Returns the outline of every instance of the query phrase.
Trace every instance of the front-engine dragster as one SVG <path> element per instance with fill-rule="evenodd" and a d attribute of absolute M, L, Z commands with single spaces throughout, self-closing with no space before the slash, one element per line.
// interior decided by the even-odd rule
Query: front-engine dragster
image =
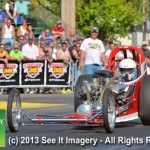
<path fill-rule="evenodd" d="M 122 122 L 129 121 L 140 117 L 141 120 L 144 125 L 150 125 L 150 116 L 149 118 L 150 110 L 149 108 L 150 104 L 149 98 L 150 96 L 149 88 L 150 90 L 150 77 L 147 73 L 146 68 L 146 63 L 143 52 L 139 48 L 132 46 L 126 47 L 117 47 L 111 52 L 107 69 L 97 71 L 92 75 L 81 75 L 78 79 L 75 87 L 74 96 L 74 111 L 76 112 L 68 116 L 60 117 L 49 115 L 37 115 L 31 116 L 26 113 L 21 106 L 21 100 L 19 91 L 16 89 L 12 89 L 9 94 L 8 100 L 7 111 L 8 126 L 12 132 L 18 132 L 20 125 L 25 125 L 23 122 L 23 118 L 25 117 L 30 120 L 32 125 L 37 124 L 41 125 L 62 124 L 89 125 L 104 125 L 106 132 L 111 133 L 114 131 L 116 122 Z M 124 59 L 120 62 L 115 58 L 116 54 L 121 51 L 124 55 Z M 127 59 L 127 52 L 129 49 L 132 54 L 133 58 L 131 59 Z"/>

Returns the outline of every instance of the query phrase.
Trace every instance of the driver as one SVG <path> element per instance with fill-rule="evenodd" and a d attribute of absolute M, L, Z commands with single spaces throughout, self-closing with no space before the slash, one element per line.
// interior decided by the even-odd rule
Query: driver
<path fill-rule="evenodd" d="M 137 73 L 136 64 L 134 60 L 130 59 L 124 59 L 120 62 L 119 66 L 119 70 L 121 75 L 121 80 L 124 82 L 129 82 L 135 80 L 137 77 Z"/>

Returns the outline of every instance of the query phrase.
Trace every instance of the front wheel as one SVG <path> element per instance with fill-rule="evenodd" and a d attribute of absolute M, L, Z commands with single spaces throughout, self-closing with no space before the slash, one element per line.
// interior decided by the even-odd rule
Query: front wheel
<path fill-rule="evenodd" d="M 14 89 L 11 90 L 8 97 L 7 108 L 7 116 L 8 126 L 11 132 L 18 132 L 20 126 L 21 120 L 21 112 L 20 114 L 21 108 L 21 103 L 20 94 L 18 90 L 14 88 Z"/>
<path fill-rule="evenodd" d="M 107 133 L 113 133 L 115 127 L 116 117 L 116 112 L 115 103 L 115 99 L 113 94 L 111 90 L 107 89 L 104 93 L 103 98 L 103 112 L 104 126 Z"/>

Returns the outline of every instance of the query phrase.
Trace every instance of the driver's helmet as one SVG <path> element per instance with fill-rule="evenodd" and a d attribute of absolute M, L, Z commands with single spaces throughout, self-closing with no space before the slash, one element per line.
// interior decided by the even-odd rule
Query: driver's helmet
<path fill-rule="evenodd" d="M 137 77 L 137 73 L 136 64 L 134 60 L 130 59 L 123 59 L 121 62 L 120 60 L 119 69 L 121 76 L 121 80 L 124 82 L 129 82 L 135 80 Z"/>

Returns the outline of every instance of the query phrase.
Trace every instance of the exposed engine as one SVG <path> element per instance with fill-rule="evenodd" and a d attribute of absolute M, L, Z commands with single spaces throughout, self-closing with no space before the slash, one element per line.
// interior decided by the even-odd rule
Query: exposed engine
<path fill-rule="evenodd" d="M 76 109 L 78 110 L 76 111 L 81 113 L 81 109 L 82 111 L 82 114 L 88 114 L 88 115 L 92 112 L 96 112 L 101 110 L 102 108 L 102 103 L 100 103 L 100 96 L 105 86 L 113 80 L 113 75 L 114 75 L 111 71 L 107 70 L 101 70 L 97 72 L 93 75 L 93 79 L 92 83 L 90 83 L 87 81 L 83 81 L 82 91 L 82 95 L 83 99 L 85 102 L 80 106 L 79 107 L 80 109 Z M 87 112 L 83 112 L 84 109 Z M 89 108 L 90 105 L 91 109 Z M 89 106 L 87 106 L 88 104 Z"/>

